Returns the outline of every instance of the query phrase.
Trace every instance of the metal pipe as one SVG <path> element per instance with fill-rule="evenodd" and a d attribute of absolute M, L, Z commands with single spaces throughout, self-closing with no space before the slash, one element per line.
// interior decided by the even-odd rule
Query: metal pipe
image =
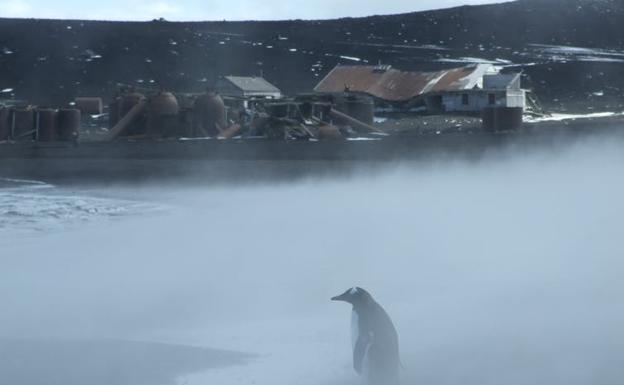
<path fill-rule="evenodd" d="M 355 127 L 353 128 L 359 128 L 366 131 L 380 133 L 385 134 L 387 133 L 383 130 L 370 125 L 360 121 L 348 115 L 336 110 L 332 108 L 330 111 L 331 116 L 337 119 L 343 120 L 349 123 Z"/>
<path fill-rule="evenodd" d="M 36 112 L 36 116 L 35 135 L 35 141 L 39 141 L 40 137 L 39 138 L 40 126 L 40 115 L 41 113 L 38 109 Z"/>
<path fill-rule="evenodd" d="M 114 140 L 126 130 L 134 121 L 136 119 L 144 112 L 147 105 L 146 99 L 142 99 L 138 101 L 138 102 L 123 118 L 119 120 L 115 126 L 111 128 L 106 138 L 108 140 Z"/>
<path fill-rule="evenodd" d="M 15 140 L 15 134 L 16 116 L 16 108 L 12 109 L 12 116 L 11 135 L 11 139 L 14 140 Z"/>

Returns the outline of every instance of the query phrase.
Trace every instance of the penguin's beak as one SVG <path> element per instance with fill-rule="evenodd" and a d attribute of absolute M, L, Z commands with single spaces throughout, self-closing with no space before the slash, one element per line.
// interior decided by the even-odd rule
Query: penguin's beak
<path fill-rule="evenodd" d="M 345 301 L 345 296 L 344 294 L 340 294 L 342 295 L 335 296 L 330 299 L 333 301 Z"/>

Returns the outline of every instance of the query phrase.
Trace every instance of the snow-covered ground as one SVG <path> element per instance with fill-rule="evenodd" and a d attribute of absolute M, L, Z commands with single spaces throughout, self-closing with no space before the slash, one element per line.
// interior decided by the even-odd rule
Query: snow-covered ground
<path fill-rule="evenodd" d="M 582 119 L 602 118 L 611 117 L 624 116 L 624 112 L 594 112 L 596 113 L 580 114 L 574 114 L 554 113 L 543 116 L 531 116 L 527 115 L 522 119 L 526 122 L 537 122 L 560 121 Z"/>

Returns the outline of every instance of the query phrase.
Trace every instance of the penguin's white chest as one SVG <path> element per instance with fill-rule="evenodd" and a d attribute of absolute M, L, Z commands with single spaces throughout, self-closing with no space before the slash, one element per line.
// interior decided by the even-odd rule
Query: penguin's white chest
<path fill-rule="evenodd" d="M 351 317 L 351 327 L 352 347 L 354 350 L 360 336 L 359 323 L 359 316 L 357 312 L 353 309 Z M 364 347 L 365 351 L 364 356 L 362 362 L 362 372 L 361 372 L 364 382 L 368 379 L 370 372 L 370 363 L 369 350 L 371 346 L 372 340 L 369 338 L 367 345 Z"/>

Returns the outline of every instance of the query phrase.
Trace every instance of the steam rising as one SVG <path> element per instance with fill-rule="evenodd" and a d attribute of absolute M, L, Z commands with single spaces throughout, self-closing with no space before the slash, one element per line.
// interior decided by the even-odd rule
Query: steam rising
<path fill-rule="evenodd" d="M 121 188 L 110 194 L 137 197 L 174 208 L 144 217 L 92 223 L 86 227 L 29 239 L 0 241 L 0 303 L 0 339 L 129 340 L 192 345 L 254 353 L 255 357 L 247 363 L 177 375 L 179 384 L 358 384 L 351 362 L 348 309 L 330 302 L 329 298 L 356 284 L 369 290 L 391 315 L 399 332 L 405 384 L 547 384 L 551 385 L 618 384 L 624 376 L 623 291 L 624 246 L 622 238 L 624 211 L 624 157 L 621 143 L 591 142 L 560 153 L 492 157 L 478 163 L 447 162 L 390 167 L 385 173 L 341 179 L 313 179 L 293 184 L 203 187 Z"/>

